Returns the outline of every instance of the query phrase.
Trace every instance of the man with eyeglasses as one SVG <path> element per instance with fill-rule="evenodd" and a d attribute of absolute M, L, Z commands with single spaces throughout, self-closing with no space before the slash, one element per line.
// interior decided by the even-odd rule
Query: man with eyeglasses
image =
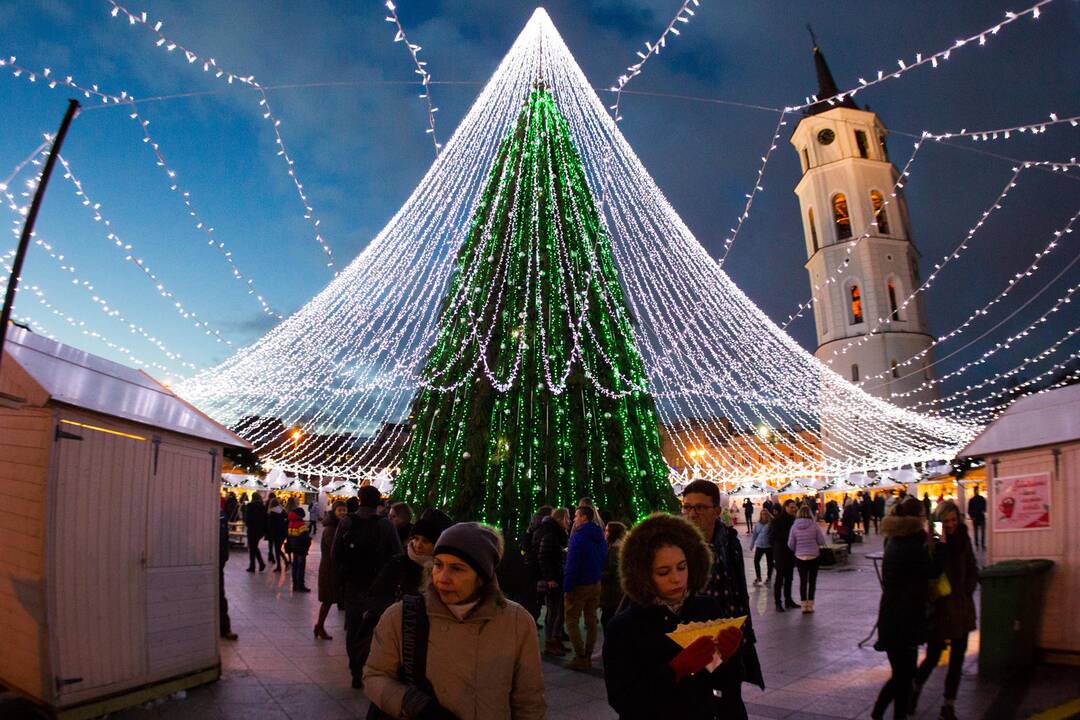
<path fill-rule="evenodd" d="M 742 549 L 737 530 L 724 525 L 719 519 L 721 495 L 716 484 L 706 480 L 694 480 L 682 492 L 681 511 L 683 516 L 701 531 L 713 554 L 713 563 L 708 581 L 701 593 L 716 598 L 722 604 L 728 617 L 747 616 L 743 629 L 743 643 L 738 652 L 716 672 L 726 674 L 717 702 L 718 717 L 744 719 L 748 717 L 741 693 L 742 682 L 754 683 L 764 689 L 764 683 L 755 645 Z"/>

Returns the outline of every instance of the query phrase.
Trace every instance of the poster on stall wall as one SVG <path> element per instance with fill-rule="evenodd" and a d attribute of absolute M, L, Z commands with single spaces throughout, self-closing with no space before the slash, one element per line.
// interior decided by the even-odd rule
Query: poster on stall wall
<path fill-rule="evenodd" d="M 994 531 L 1014 531 L 1050 528 L 1051 486 L 1049 473 L 1036 474 L 999 478 L 993 480 L 993 495 Z"/>

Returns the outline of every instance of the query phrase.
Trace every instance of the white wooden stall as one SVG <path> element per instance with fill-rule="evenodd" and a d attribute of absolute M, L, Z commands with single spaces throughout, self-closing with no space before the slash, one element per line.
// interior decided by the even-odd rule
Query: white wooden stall
<path fill-rule="evenodd" d="M 1080 594 L 1080 476 L 1080 385 L 1073 385 L 1018 400 L 964 449 L 959 457 L 982 457 L 987 463 L 988 563 L 1006 560 L 1045 558 L 1055 563 L 1049 577 L 1038 647 L 1046 659 L 1080 665 L 1080 617 L 1075 604 Z M 1044 518 L 1038 507 L 1048 505 Z"/>
<path fill-rule="evenodd" d="M 218 536 L 221 447 L 250 445 L 182 400 L 146 374 L 13 327 L 9 330 L 0 371 L 0 494 L 6 509 L 0 516 L 0 623 L 6 634 L 0 658 L 0 683 L 37 701 L 56 715 L 72 718 L 93 717 L 176 690 L 216 679 L 221 672 L 218 648 Z"/>

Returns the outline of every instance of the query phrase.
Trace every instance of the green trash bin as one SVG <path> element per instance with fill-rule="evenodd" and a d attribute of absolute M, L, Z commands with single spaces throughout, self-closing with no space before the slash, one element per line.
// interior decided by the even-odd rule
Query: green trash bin
<path fill-rule="evenodd" d="M 1014 673 L 1034 664 L 1038 631 L 1042 618 L 1043 600 L 1047 576 L 1054 563 L 1045 559 L 1028 560 L 1007 560 L 984 568 L 980 574 L 981 594 L 979 669 L 980 677 L 996 681 L 1005 679 Z"/>

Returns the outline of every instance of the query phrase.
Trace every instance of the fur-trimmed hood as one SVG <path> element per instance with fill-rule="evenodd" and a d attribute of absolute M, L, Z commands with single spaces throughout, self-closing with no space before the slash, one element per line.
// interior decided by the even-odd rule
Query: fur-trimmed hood
<path fill-rule="evenodd" d="M 701 533 L 696 526 L 681 518 L 663 513 L 655 513 L 635 526 L 629 533 L 624 541 L 620 554 L 620 571 L 622 588 L 630 600 L 640 605 L 652 605 L 657 598 L 651 576 L 652 561 L 657 548 L 666 545 L 673 545 L 682 549 L 688 560 L 688 593 L 692 595 L 702 589 L 708 580 L 712 562 L 712 554 Z"/>
<path fill-rule="evenodd" d="M 881 534 L 886 537 L 904 537 L 914 535 L 925 531 L 923 517 L 893 515 L 887 515 L 881 522 Z"/>

